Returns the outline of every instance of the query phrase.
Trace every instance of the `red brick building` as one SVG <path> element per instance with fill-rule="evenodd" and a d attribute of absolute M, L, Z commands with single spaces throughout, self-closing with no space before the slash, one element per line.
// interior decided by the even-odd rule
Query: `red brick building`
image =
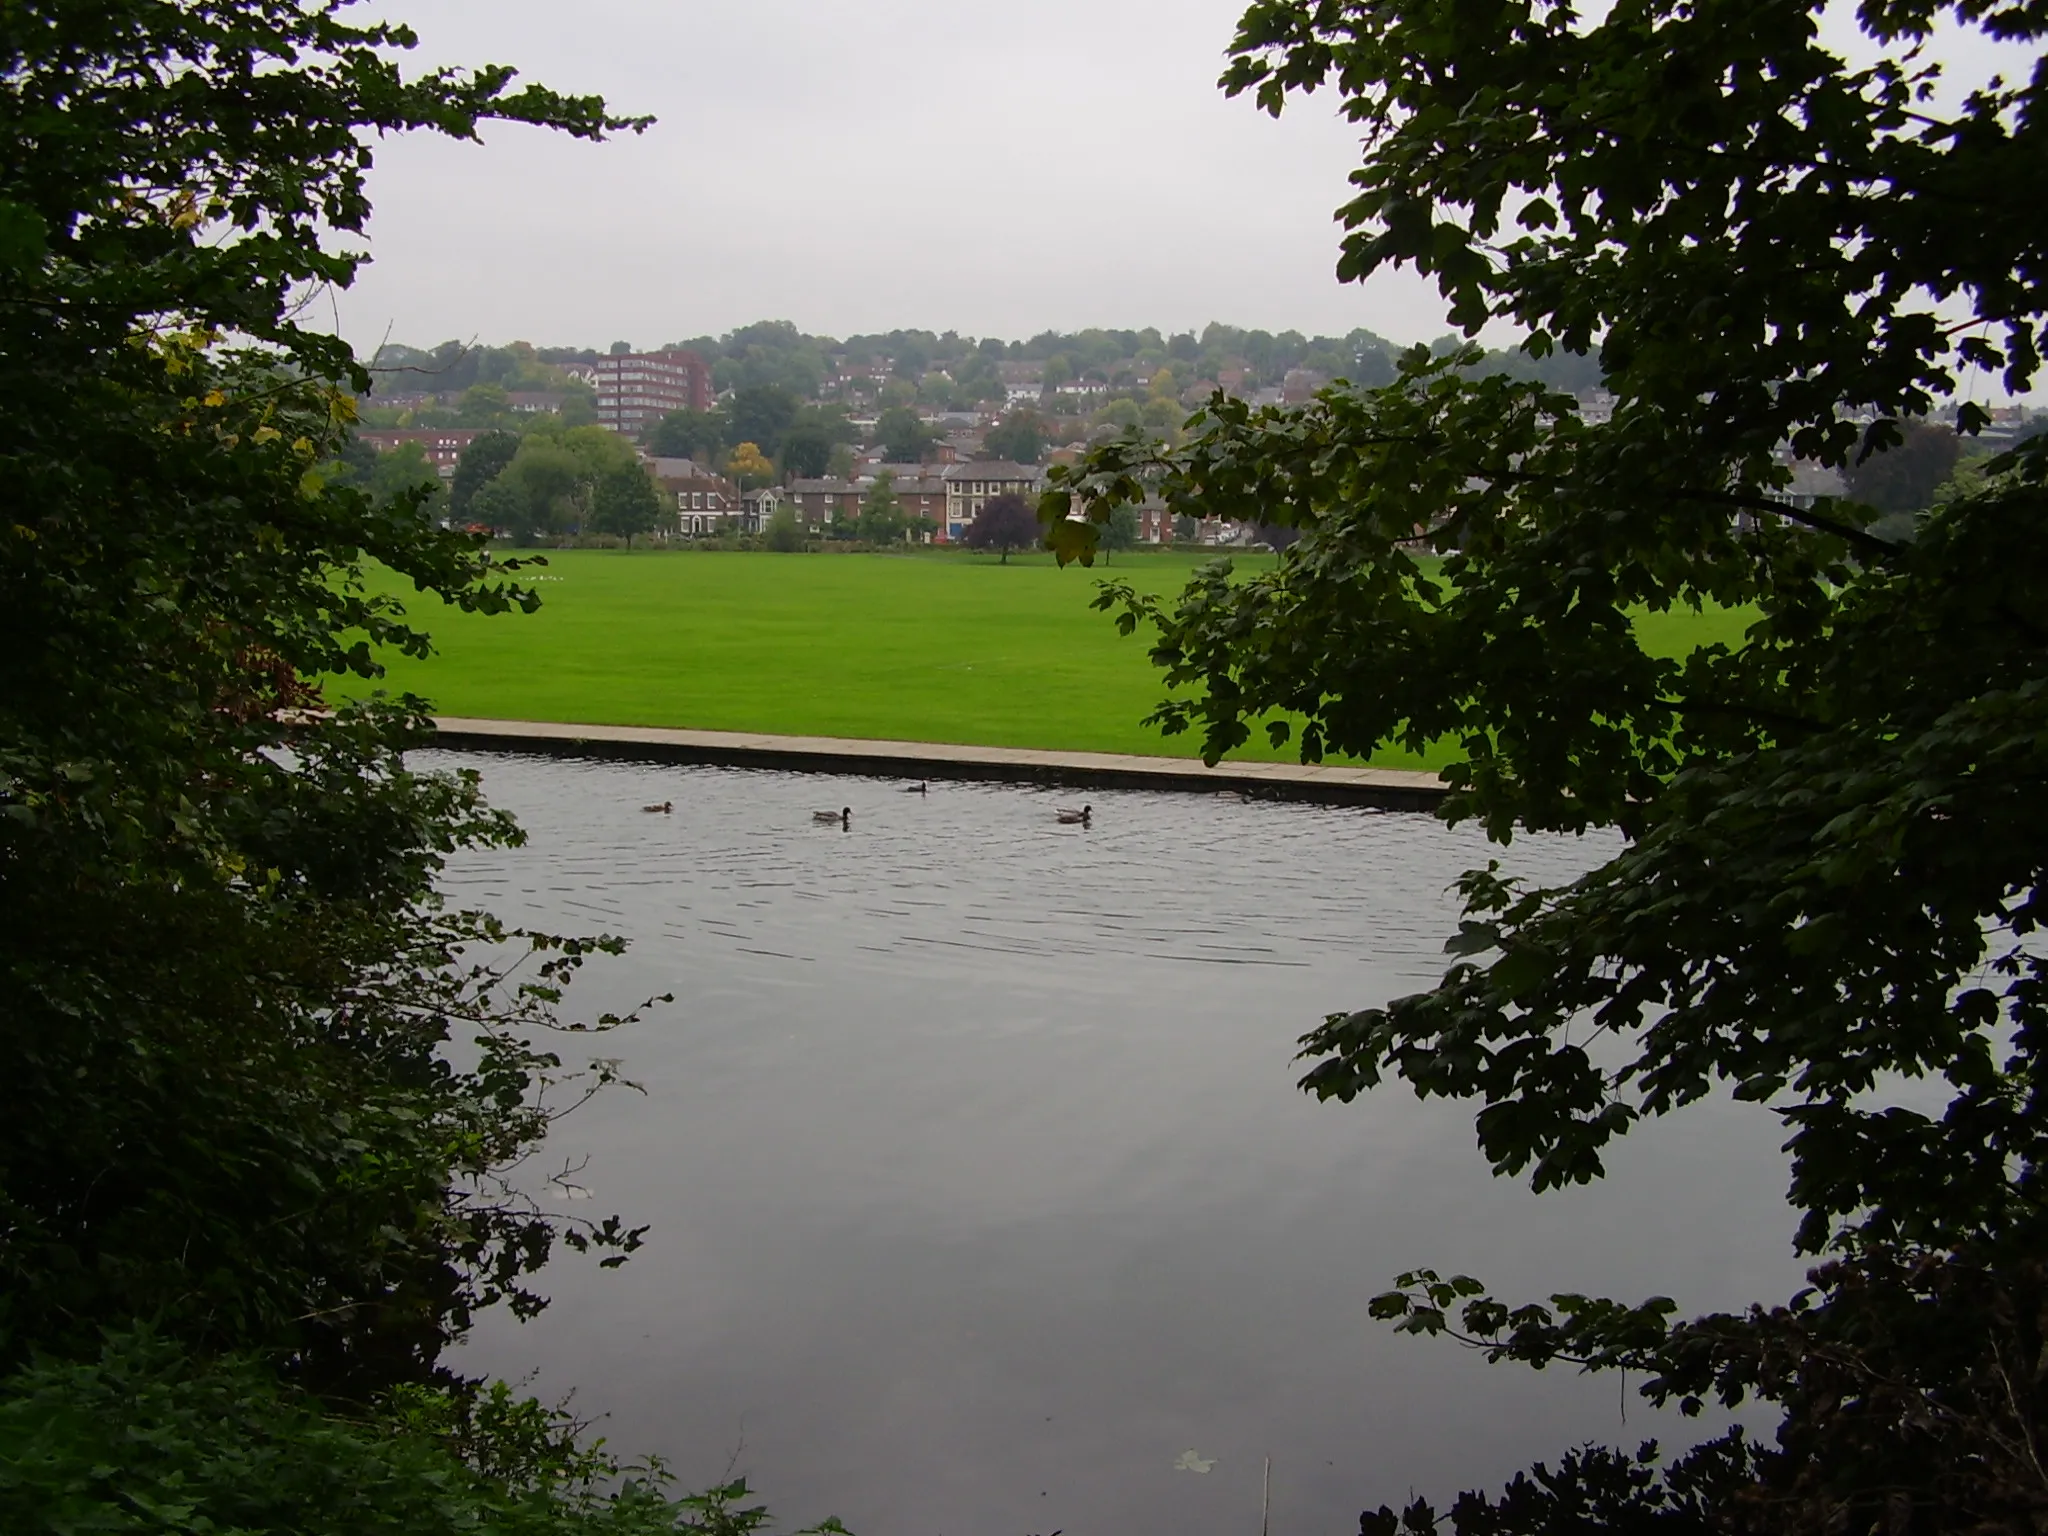
<path fill-rule="evenodd" d="M 470 428 L 407 428 L 403 429 L 368 429 L 357 431 L 358 439 L 373 446 L 379 453 L 389 452 L 405 444 L 415 443 L 421 446 L 427 459 L 444 478 L 452 477 L 461 455 L 471 442 L 488 429 Z"/>
<path fill-rule="evenodd" d="M 695 352 L 674 351 L 648 354 L 625 354 L 606 357 L 592 363 L 571 365 L 565 370 L 591 384 L 597 395 L 597 422 L 625 435 L 636 436 L 674 410 L 709 410 L 715 396 L 709 368 Z"/>

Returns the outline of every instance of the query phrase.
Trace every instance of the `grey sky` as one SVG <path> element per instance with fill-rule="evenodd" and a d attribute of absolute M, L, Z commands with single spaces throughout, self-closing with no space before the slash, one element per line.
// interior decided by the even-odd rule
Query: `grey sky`
<path fill-rule="evenodd" d="M 411 21 L 423 40 L 415 62 L 505 62 L 558 89 L 602 92 L 616 108 L 661 118 L 645 135 L 596 146 L 503 126 L 481 147 L 413 137 L 379 148 L 372 266 L 339 302 L 343 331 L 360 346 L 391 338 L 650 345 L 772 317 L 834 335 L 904 326 L 1010 336 L 1090 325 L 1198 327 L 1209 321 L 1340 333 L 1362 324 L 1403 342 L 1442 334 L 1443 310 L 1429 286 L 1402 274 L 1361 287 L 1334 281 L 1338 233 L 1333 217 L 1358 149 L 1326 94 L 1274 121 L 1214 86 L 1242 0 L 864 0 L 549 0 L 387 0 L 377 8 Z"/>
<path fill-rule="evenodd" d="M 373 264 L 337 303 L 342 331 L 361 348 L 383 340 L 653 345 L 772 317 L 835 336 L 907 326 L 1011 337 L 1092 325 L 1189 329 L 1210 322 L 1338 334 L 1362 325 L 1404 344 L 1444 333 L 1444 310 L 1431 285 L 1404 272 L 1344 286 L 1332 276 L 1340 232 L 1333 219 L 1359 151 L 1329 92 L 1295 102 L 1278 122 L 1215 87 L 1242 0 L 590 0 L 370 0 L 421 33 L 414 65 L 504 62 L 560 90 L 603 93 L 616 110 L 659 117 L 647 133 L 595 146 L 516 126 L 498 126 L 480 147 L 416 135 L 381 145 L 374 182 Z M 2025 70 L 2031 57 L 1944 25 L 1929 51 L 1949 67 L 1944 107 L 1998 68 Z M 1824 35 L 1852 58 L 1867 54 L 1850 0 L 1832 0 Z M 1972 396 L 2001 396 L 1989 378 L 1975 377 Z"/>

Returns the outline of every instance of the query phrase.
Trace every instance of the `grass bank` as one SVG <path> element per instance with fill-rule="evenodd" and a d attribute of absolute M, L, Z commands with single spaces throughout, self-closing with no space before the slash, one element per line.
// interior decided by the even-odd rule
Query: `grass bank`
<path fill-rule="evenodd" d="M 893 556 L 561 551 L 535 576 L 544 604 L 537 614 L 486 618 L 415 607 L 438 652 L 425 662 L 394 660 L 389 685 L 431 697 L 441 713 L 491 718 L 671 727 L 1192 756 L 1192 737 L 1165 738 L 1138 723 L 1163 694 L 1141 638 L 1121 638 L 1108 617 L 1089 608 L 1101 571 L 1057 567 L 1049 556 Z M 1645 621 L 1653 644 L 1674 650 L 1713 637 L 1739 643 L 1742 622 L 1732 615 L 1663 615 Z M 1177 590 L 1204 554 L 1148 554 L 1119 558 L 1108 572 L 1147 591 Z M 1239 755 L 1252 760 L 1293 759 L 1256 741 Z M 1425 760 L 1396 750 L 1375 759 L 1386 766 L 1423 766 Z M 1269 563 L 1272 556 L 1237 556 L 1240 569 Z"/>

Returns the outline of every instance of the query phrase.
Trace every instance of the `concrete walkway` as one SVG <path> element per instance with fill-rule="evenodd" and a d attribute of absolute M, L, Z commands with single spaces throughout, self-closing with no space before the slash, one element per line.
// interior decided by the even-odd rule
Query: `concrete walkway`
<path fill-rule="evenodd" d="M 1448 791 L 1434 773 L 1352 766 L 1227 761 L 1212 769 L 1194 759 L 911 742 L 443 717 L 436 720 L 440 745 L 460 749 L 763 768 L 915 779 L 969 779 L 1044 783 L 1087 788 L 1127 788 L 1203 792 L 1231 791 L 1258 797 L 1412 810 L 1434 810 Z"/>

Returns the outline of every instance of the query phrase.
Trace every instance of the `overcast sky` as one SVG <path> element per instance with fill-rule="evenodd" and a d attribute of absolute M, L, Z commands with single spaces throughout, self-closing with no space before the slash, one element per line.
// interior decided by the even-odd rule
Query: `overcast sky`
<path fill-rule="evenodd" d="M 595 146 L 519 127 L 497 126 L 480 147 L 415 135 L 379 147 L 371 266 L 339 303 L 343 331 L 360 346 L 391 339 L 648 346 L 774 317 L 832 336 L 909 326 L 1008 337 L 1091 325 L 1185 329 L 1213 320 L 1338 334 L 1362 324 L 1398 341 L 1428 340 L 1446 329 L 1434 289 L 1402 274 L 1352 286 L 1333 280 L 1339 233 L 1333 219 L 1358 142 L 1323 94 L 1276 121 L 1215 87 L 1242 0 L 863 0 L 390 0 L 377 8 L 408 20 L 422 36 L 415 63 L 507 63 L 560 90 L 601 92 L 616 109 L 660 118 L 645 134 Z"/>
<path fill-rule="evenodd" d="M 834 336 L 907 327 L 1011 338 L 1094 325 L 1184 331 L 1210 322 L 1338 334 L 1362 325 L 1400 343 L 1434 339 L 1448 328 L 1433 287 L 1403 272 L 1342 286 L 1332 277 L 1341 232 L 1333 219 L 1359 146 L 1328 92 L 1295 101 L 1279 121 L 1216 88 L 1241 0 L 398 0 L 371 0 L 374 10 L 410 21 L 422 38 L 413 65 L 506 63 L 561 91 L 603 93 L 615 111 L 659 117 L 646 133 L 596 145 L 502 124 L 480 146 L 417 135 L 382 144 L 373 178 L 372 264 L 336 305 L 342 332 L 361 348 L 390 340 L 648 347 L 768 318 Z M 1950 67 L 1945 99 L 2027 58 L 1944 25 L 1930 50 Z M 1867 56 L 1849 0 L 1834 0 L 1824 32 L 1833 46 Z"/>

